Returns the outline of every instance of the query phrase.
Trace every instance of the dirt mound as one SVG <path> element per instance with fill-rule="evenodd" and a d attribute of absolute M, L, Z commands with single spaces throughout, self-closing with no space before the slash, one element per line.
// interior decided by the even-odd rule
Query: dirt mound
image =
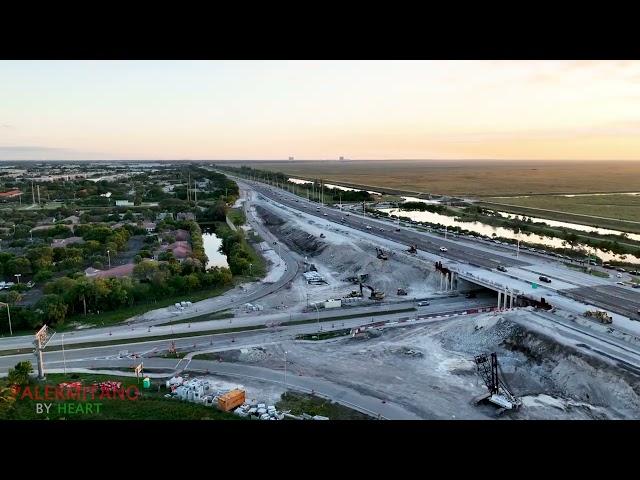
<path fill-rule="evenodd" d="M 295 227 L 291 225 L 274 213 L 257 205 L 255 209 L 263 220 L 266 227 L 275 235 L 279 238 L 292 250 L 306 256 L 314 256 L 319 254 L 326 248 L 326 244 L 320 240 L 320 238 L 301 229 Z"/>
<path fill-rule="evenodd" d="M 455 328 L 444 329 L 437 335 L 444 348 L 467 355 L 471 358 L 480 353 L 497 352 L 503 378 L 515 394 L 527 399 L 528 408 L 517 414 L 523 418 L 536 418 L 536 410 L 548 413 L 549 407 L 557 408 L 561 419 L 561 411 L 576 418 L 637 418 L 640 407 L 640 376 L 558 343 L 552 339 L 501 316 L 484 315 L 465 322 L 461 321 Z"/>

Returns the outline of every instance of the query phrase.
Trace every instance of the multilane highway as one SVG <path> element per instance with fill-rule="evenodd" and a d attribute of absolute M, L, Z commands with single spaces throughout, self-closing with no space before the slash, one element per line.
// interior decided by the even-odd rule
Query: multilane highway
<path fill-rule="evenodd" d="M 500 265 L 508 267 L 530 267 L 536 263 L 540 264 L 540 257 L 528 262 L 528 255 L 522 251 L 518 259 L 503 252 L 494 250 L 492 244 L 484 244 L 480 246 L 471 245 L 466 242 L 458 242 L 444 239 L 432 234 L 419 232 L 358 214 L 343 211 L 308 200 L 288 192 L 259 182 L 233 177 L 237 182 L 246 184 L 270 201 L 311 215 L 373 235 L 407 245 L 413 244 L 422 250 L 441 257 L 445 260 L 449 259 L 456 262 L 486 269 L 493 270 Z M 585 283 L 571 290 L 567 297 L 587 304 L 591 304 L 634 319 L 640 318 L 637 313 L 640 306 L 640 296 L 636 291 L 614 285 L 604 288 L 592 288 L 589 274 L 583 274 Z M 581 277 L 574 272 L 566 274 L 571 276 L 573 284 L 579 284 Z M 505 284 L 509 285 L 509 275 L 504 275 Z M 447 251 L 441 251 L 440 247 L 445 247 Z M 559 294 L 566 294 L 559 289 Z"/>

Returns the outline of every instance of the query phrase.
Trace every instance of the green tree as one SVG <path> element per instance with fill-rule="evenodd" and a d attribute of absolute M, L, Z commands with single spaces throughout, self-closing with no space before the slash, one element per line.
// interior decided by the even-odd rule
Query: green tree
<path fill-rule="evenodd" d="M 8 376 L 8 380 L 10 384 L 15 385 L 24 385 L 29 383 L 29 376 L 33 371 L 33 367 L 31 361 L 23 361 L 16 364 L 14 368 L 9 369 Z"/>
<path fill-rule="evenodd" d="M 43 297 L 36 303 L 35 307 L 42 312 L 45 322 L 54 325 L 58 325 L 63 323 L 68 310 L 68 306 L 64 301 L 60 295 L 50 294 Z"/>
<path fill-rule="evenodd" d="M 151 260 L 146 260 L 146 259 L 134 266 L 133 271 L 133 276 L 138 279 L 142 281 L 150 281 L 153 277 L 159 270 L 158 262 Z"/>

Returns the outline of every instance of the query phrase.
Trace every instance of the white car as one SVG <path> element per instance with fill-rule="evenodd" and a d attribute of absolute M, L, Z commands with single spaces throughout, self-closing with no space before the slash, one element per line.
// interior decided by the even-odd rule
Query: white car
<path fill-rule="evenodd" d="M 440 247 L 440 251 L 445 252 L 446 252 L 449 250 L 445 247 Z"/>
<path fill-rule="evenodd" d="M 417 303 L 417 306 L 428 306 L 430 305 L 429 301 L 421 301 Z"/>
<path fill-rule="evenodd" d="M 622 278 L 622 274 L 620 273 L 618 273 L 616 274 L 617 278 Z"/>
<path fill-rule="evenodd" d="M 366 229 L 371 230 L 371 226 L 366 226 Z"/>

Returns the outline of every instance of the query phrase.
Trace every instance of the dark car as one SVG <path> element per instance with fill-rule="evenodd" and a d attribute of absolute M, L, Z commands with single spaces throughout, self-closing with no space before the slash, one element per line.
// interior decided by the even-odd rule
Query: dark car
<path fill-rule="evenodd" d="M 470 292 L 465 295 L 465 298 L 476 298 L 476 293 L 474 292 Z"/>
<path fill-rule="evenodd" d="M 547 283 L 551 283 L 551 279 L 547 278 L 549 277 L 544 276 L 540 276 L 539 279 L 541 281 Z"/>
<path fill-rule="evenodd" d="M 497 268 L 498 271 L 503 272 L 507 272 L 507 270 L 504 266 L 500 265 Z"/>

